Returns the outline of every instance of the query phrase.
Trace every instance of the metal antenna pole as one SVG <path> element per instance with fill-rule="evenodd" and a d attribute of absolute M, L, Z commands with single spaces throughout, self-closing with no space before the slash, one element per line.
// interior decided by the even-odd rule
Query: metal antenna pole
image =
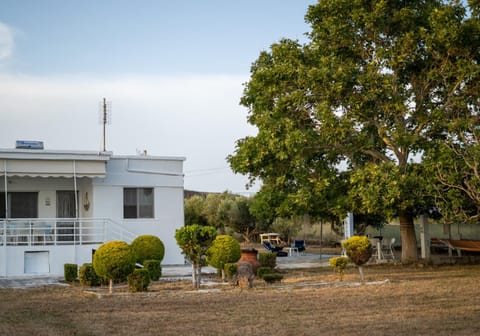
<path fill-rule="evenodd" d="M 106 149 L 106 132 L 107 114 L 107 109 L 106 98 L 103 98 L 103 150 L 105 153 Z"/>

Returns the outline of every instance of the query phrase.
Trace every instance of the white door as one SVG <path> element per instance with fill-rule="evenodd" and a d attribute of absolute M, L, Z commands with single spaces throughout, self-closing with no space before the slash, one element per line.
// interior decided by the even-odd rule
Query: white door
<path fill-rule="evenodd" d="M 24 254 L 24 274 L 46 274 L 50 273 L 49 258 L 49 251 L 25 251 Z"/>

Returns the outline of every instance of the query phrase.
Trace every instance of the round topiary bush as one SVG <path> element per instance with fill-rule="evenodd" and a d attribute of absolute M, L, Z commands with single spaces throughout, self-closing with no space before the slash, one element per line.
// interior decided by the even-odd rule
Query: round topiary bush
<path fill-rule="evenodd" d="M 96 273 L 100 276 L 109 279 L 110 285 L 110 293 L 112 290 L 112 286 L 113 280 L 124 280 L 135 268 L 135 259 L 130 246 L 125 242 L 116 240 L 105 243 L 97 249 L 93 257 L 93 266 Z"/>
<path fill-rule="evenodd" d="M 134 239 L 131 245 L 132 250 L 135 257 L 135 261 L 143 265 L 145 260 L 157 260 L 161 263 L 164 257 L 165 252 L 165 248 L 163 243 L 157 236 L 149 235 L 141 235 Z"/>
<path fill-rule="evenodd" d="M 206 260 L 208 264 L 222 271 L 222 279 L 225 280 L 225 276 L 224 267 L 226 263 L 232 263 L 236 262 L 240 259 L 241 255 L 241 250 L 240 245 L 236 239 L 228 235 L 218 235 L 215 239 L 211 245 L 206 252 Z"/>
<path fill-rule="evenodd" d="M 357 265 L 363 282 L 364 279 L 363 270 L 361 266 L 367 262 L 371 258 L 372 252 L 372 247 L 368 237 L 364 236 L 353 236 L 343 242 L 343 246 L 349 259 L 356 265 Z"/>

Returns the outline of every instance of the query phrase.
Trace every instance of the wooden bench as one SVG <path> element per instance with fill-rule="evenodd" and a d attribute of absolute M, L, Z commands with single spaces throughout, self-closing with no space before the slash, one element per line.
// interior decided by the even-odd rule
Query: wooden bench
<path fill-rule="evenodd" d="M 480 241 L 476 240 L 466 240 L 460 239 L 462 240 L 444 239 L 432 238 L 432 246 L 442 244 L 448 248 L 449 256 L 452 256 L 452 250 L 456 250 L 458 256 L 461 256 L 461 250 L 465 251 L 480 252 Z"/>

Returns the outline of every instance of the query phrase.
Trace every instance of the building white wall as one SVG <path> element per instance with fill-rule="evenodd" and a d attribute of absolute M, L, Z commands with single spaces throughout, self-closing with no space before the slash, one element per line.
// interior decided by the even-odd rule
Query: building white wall
<path fill-rule="evenodd" d="M 183 190 L 183 159 L 172 159 L 133 157 L 111 158 L 107 165 L 107 173 L 106 178 L 95 178 L 93 182 L 93 197 L 95 206 L 93 212 L 93 218 L 109 218 L 128 231 L 138 235 L 149 234 L 157 236 L 161 239 L 165 246 L 165 256 L 162 264 L 184 264 L 184 258 L 175 240 L 175 231 L 184 225 Z M 149 188 L 154 188 L 154 219 L 123 219 L 123 191 L 124 187 Z"/>
<path fill-rule="evenodd" d="M 92 263 L 92 250 L 97 249 L 99 245 L 92 244 L 90 245 L 76 245 L 54 246 L 18 246 L 6 248 L 0 248 L 0 276 L 11 276 L 38 275 L 47 275 L 64 276 L 64 263 L 74 263 L 79 265 L 79 267 L 85 263 Z M 25 252 L 34 252 L 36 251 L 48 251 L 49 273 L 25 273 Z"/>
<path fill-rule="evenodd" d="M 184 218 L 183 197 L 184 193 L 183 168 L 183 158 L 139 157 L 113 157 L 106 163 L 106 178 L 77 178 L 77 184 L 79 208 L 79 218 L 106 218 L 110 219 L 126 230 L 137 235 L 150 234 L 158 236 L 163 242 L 165 246 L 165 256 L 162 264 L 184 264 L 184 258 L 174 238 L 175 230 L 184 226 Z M 91 262 L 92 249 L 96 249 L 100 245 L 70 245 L 58 246 L 49 245 L 45 246 L 14 246 L 0 247 L 0 276 L 18 276 L 25 275 L 25 252 L 48 251 L 49 274 L 62 276 L 64 272 L 63 267 L 64 263 L 74 263 L 81 265 L 86 262 Z M 9 177 L 7 187 L 9 192 L 38 192 L 38 218 L 56 218 L 56 190 L 74 190 L 74 178 Z M 154 219 L 123 219 L 123 191 L 125 187 L 154 189 Z M 90 207 L 87 211 L 83 206 L 87 191 L 90 203 Z M 4 191 L 4 187 L 0 182 L 0 191 Z"/>

